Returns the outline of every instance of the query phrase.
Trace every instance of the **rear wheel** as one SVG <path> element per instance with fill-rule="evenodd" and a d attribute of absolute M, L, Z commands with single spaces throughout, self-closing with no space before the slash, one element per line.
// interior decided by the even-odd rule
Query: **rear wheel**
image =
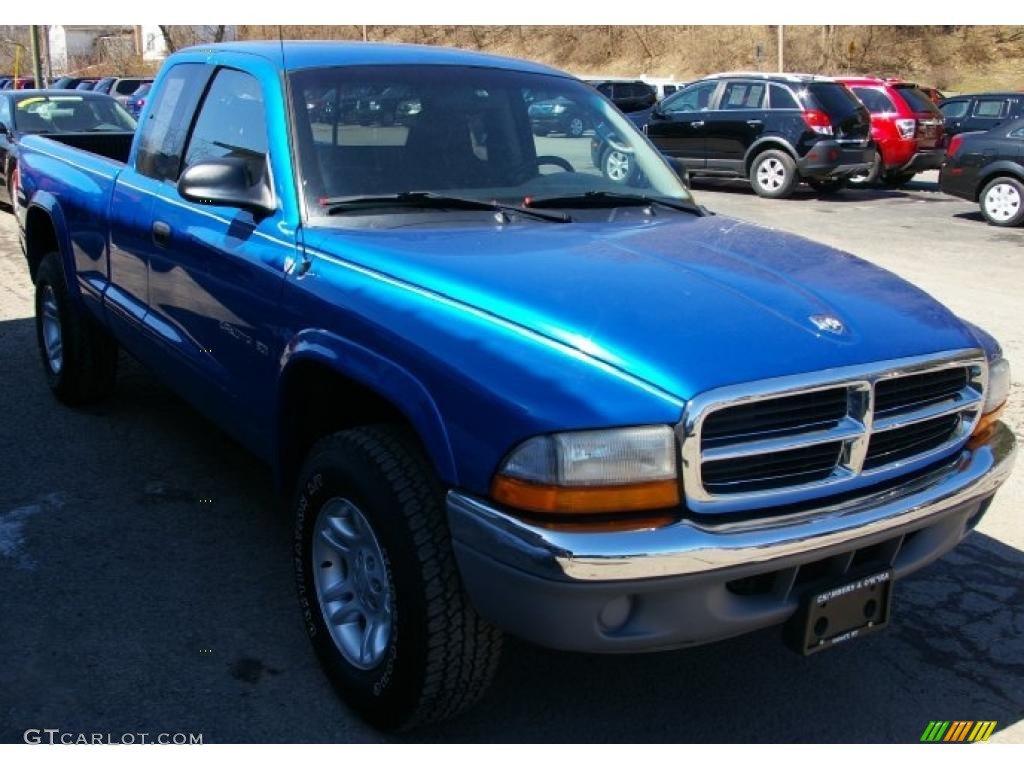
<path fill-rule="evenodd" d="M 70 405 L 79 405 L 100 399 L 114 390 L 118 356 L 117 343 L 94 319 L 77 308 L 68 295 L 63 267 L 59 254 L 55 252 L 46 255 L 41 262 L 36 275 L 36 293 L 35 300 L 37 340 L 48 385 L 59 400 Z"/>
<path fill-rule="evenodd" d="M 882 180 L 885 186 L 891 188 L 898 188 L 907 184 L 916 176 L 916 172 L 894 172 L 883 175 Z"/>
<path fill-rule="evenodd" d="M 784 198 L 791 195 L 799 181 L 795 163 L 792 157 L 782 150 L 767 150 L 756 157 L 751 166 L 750 179 L 754 191 L 760 196 L 768 198 Z"/>
<path fill-rule="evenodd" d="M 411 437 L 397 427 L 378 425 L 343 431 L 323 439 L 313 449 L 301 474 L 295 506 L 295 571 L 306 630 L 324 668 L 339 693 L 364 719 L 381 728 L 410 727 L 451 717 L 479 700 L 492 680 L 500 657 L 501 633 L 475 614 L 459 578 L 447 522 L 443 489 L 434 478 L 431 467 Z"/>
<path fill-rule="evenodd" d="M 983 215 L 989 223 L 998 226 L 1016 226 L 1024 222 L 1024 184 L 1012 177 L 998 177 L 987 184 L 979 196 L 979 204 Z"/>
<path fill-rule="evenodd" d="M 576 138 L 580 137 L 584 133 L 585 127 L 583 119 L 578 116 L 574 116 L 569 120 L 566 132 L 569 137 Z"/>
<path fill-rule="evenodd" d="M 865 188 L 873 186 L 877 183 L 882 172 L 883 166 L 882 158 L 879 152 L 875 150 L 870 167 L 865 171 L 858 172 L 850 176 L 848 180 L 850 187 Z"/>
<path fill-rule="evenodd" d="M 844 189 L 847 185 L 847 178 L 838 178 L 836 179 L 810 179 L 806 180 L 808 185 L 817 192 L 821 194 L 834 194 Z"/>

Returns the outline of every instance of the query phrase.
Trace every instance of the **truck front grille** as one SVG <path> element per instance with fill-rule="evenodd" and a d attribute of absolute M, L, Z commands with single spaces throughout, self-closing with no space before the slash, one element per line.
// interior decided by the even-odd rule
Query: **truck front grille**
<path fill-rule="evenodd" d="M 985 358 L 976 351 L 895 361 L 875 366 L 861 366 L 722 388 L 692 399 L 681 427 L 684 489 L 689 505 L 697 511 L 732 511 L 797 502 L 829 493 L 842 493 L 916 469 L 952 451 L 966 440 L 980 416 L 988 370 Z"/>

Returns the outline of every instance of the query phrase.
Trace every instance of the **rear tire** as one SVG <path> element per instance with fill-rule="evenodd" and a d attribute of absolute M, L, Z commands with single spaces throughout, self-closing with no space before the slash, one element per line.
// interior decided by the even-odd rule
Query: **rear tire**
<path fill-rule="evenodd" d="M 80 405 L 101 399 L 112 392 L 115 386 L 118 357 L 118 347 L 114 339 L 89 315 L 77 308 L 70 300 L 60 254 L 53 252 L 43 257 L 36 274 L 36 292 L 35 301 L 37 340 L 48 385 L 58 399 L 68 405 Z"/>
<path fill-rule="evenodd" d="M 991 225 L 1006 227 L 1019 226 L 1024 220 L 1024 185 L 1016 178 L 1005 176 L 995 178 L 985 186 L 979 197 L 979 206 L 984 217 Z"/>
<path fill-rule="evenodd" d="M 827 194 L 825 195 L 836 194 L 847 187 L 847 178 L 841 178 L 839 179 L 829 179 L 825 180 L 815 179 L 807 179 L 806 182 L 810 187 L 820 194 Z"/>
<path fill-rule="evenodd" d="M 886 174 L 882 178 L 883 184 L 889 188 L 900 188 L 908 183 L 916 176 L 916 172 L 895 172 Z"/>
<path fill-rule="evenodd" d="M 755 193 L 762 197 L 776 199 L 790 197 L 799 182 L 795 161 L 789 154 L 783 151 L 771 149 L 759 154 L 752 163 L 749 178 Z"/>
<path fill-rule="evenodd" d="M 628 184 L 633 180 L 635 169 L 635 156 L 609 146 L 602 155 L 601 164 L 601 169 L 605 178 L 616 184 Z"/>
<path fill-rule="evenodd" d="M 294 564 L 305 627 L 325 671 L 341 696 L 366 720 L 379 728 L 408 728 L 452 717 L 476 702 L 488 688 L 498 666 L 502 634 L 477 616 L 460 581 L 447 522 L 444 493 L 423 453 L 405 431 L 390 425 L 358 427 L 332 435 L 315 444 L 301 473 L 295 505 Z"/>
<path fill-rule="evenodd" d="M 856 188 L 868 188 L 877 184 L 881 175 L 883 167 L 883 160 L 877 149 L 874 153 L 872 163 L 868 170 L 859 174 L 855 174 L 848 179 L 849 186 Z"/>

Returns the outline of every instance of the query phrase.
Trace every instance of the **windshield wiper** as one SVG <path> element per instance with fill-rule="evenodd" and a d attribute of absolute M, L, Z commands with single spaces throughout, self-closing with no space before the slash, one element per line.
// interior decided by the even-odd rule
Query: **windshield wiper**
<path fill-rule="evenodd" d="M 318 201 L 321 206 L 327 209 L 325 214 L 330 216 L 358 211 L 367 208 L 392 207 L 428 208 L 435 209 L 492 211 L 504 213 L 513 212 L 520 215 L 552 222 L 565 223 L 572 221 L 570 215 L 560 212 L 545 212 L 525 207 L 479 199 L 447 195 L 428 191 L 410 191 L 383 195 L 356 195 L 325 198 Z"/>
<path fill-rule="evenodd" d="M 578 194 L 553 196 L 532 199 L 529 203 L 529 208 L 550 208 L 571 207 L 584 208 L 602 208 L 624 206 L 658 205 L 700 216 L 708 215 L 703 207 L 691 202 L 669 198 L 658 197 L 641 194 L 612 192 L 608 191 L 588 191 Z"/>

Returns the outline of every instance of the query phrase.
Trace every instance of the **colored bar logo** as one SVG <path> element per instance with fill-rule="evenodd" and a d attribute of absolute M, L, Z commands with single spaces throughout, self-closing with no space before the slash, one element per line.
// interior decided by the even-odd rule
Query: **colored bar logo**
<path fill-rule="evenodd" d="M 920 739 L 923 742 L 980 742 L 987 741 L 998 722 L 994 721 L 930 721 Z"/>

